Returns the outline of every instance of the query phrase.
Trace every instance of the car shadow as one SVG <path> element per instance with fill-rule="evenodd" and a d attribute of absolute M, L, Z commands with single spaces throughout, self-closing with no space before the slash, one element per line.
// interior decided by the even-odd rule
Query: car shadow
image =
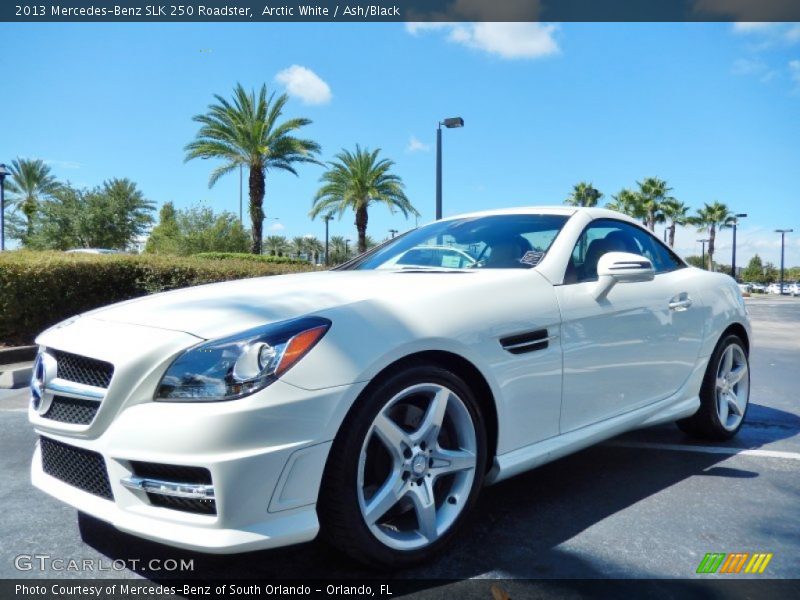
<path fill-rule="evenodd" d="M 85 515 L 79 517 L 80 533 L 85 542 L 110 559 L 137 559 L 145 568 L 151 559 L 193 559 L 194 571 L 167 573 L 142 569 L 136 573 L 155 582 L 166 582 L 172 577 L 194 579 L 324 579 L 329 580 L 382 578 L 424 581 L 426 587 L 435 588 L 445 580 L 472 578 L 491 573 L 493 577 L 549 579 L 592 579 L 610 577 L 600 561 L 589 560 L 562 547 L 563 543 L 603 520 L 688 478 L 699 475 L 735 478 L 755 478 L 758 473 L 716 465 L 730 457 L 726 455 L 689 452 L 644 451 L 640 448 L 620 447 L 609 444 L 590 448 L 483 490 L 475 511 L 454 544 L 435 561 L 414 569 L 378 571 L 365 568 L 320 541 L 281 549 L 220 556 L 183 551 L 121 533 L 112 526 Z M 756 412 L 763 418 L 790 424 L 789 428 L 772 428 L 769 441 L 796 434 L 800 427 L 800 417 L 761 405 Z M 685 444 L 688 439 L 670 424 L 622 435 Z M 657 578 L 661 574 L 644 571 L 631 573 L 630 577 Z"/>

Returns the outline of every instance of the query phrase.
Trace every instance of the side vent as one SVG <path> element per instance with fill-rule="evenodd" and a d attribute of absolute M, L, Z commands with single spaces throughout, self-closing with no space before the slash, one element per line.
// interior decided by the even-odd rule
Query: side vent
<path fill-rule="evenodd" d="M 513 354 L 521 354 L 546 349 L 549 345 L 551 339 L 548 335 L 548 331 L 544 329 L 532 331 L 503 338 L 499 340 L 502 347 L 507 351 Z"/>

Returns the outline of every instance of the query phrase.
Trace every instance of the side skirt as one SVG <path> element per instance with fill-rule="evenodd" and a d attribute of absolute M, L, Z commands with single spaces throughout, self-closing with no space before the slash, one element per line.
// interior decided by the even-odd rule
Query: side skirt
<path fill-rule="evenodd" d="M 706 360 L 702 360 L 681 390 L 674 395 L 658 402 L 581 428 L 558 435 L 495 457 L 493 466 L 486 478 L 486 484 L 490 485 L 570 454 L 630 430 L 676 420 L 690 416 L 700 408 L 699 390 L 706 367 Z"/>

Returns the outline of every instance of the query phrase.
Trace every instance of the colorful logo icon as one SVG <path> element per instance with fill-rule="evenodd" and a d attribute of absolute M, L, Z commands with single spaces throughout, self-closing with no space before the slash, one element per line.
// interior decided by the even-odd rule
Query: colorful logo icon
<path fill-rule="evenodd" d="M 766 569 L 773 556 L 773 553 L 748 553 L 707 553 L 702 560 L 697 568 L 696 572 L 702 574 L 712 574 L 716 573 L 727 574 L 762 574 Z"/>

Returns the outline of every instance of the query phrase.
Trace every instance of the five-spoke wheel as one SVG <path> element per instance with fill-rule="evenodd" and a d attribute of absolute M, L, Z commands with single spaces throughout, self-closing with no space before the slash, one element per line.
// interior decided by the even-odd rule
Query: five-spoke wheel
<path fill-rule="evenodd" d="M 454 391 L 440 384 L 427 383 L 410 386 L 393 397 L 377 415 L 363 444 L 358 467 L 358 491 L 360 508 L 365 521 L 374 535 L 388 546 L 403 550 L 423 547 L 435 541 L 449 528 L 459 515 L 471 489 L 475 474 L 477 445 L 474 425 L 467 407 Z"/>
<path fill-rule="evenodd" d="M 749 359 L 745 345 L 737 335 L 729 335 L 721 339 L 710 359 L 700 393 L 701 406 L 695 415 L 677 422 L 678 426 L 687 433 L 713 440 L 726 440 L 734 436 L 742 425 L 748 405 L 750 388 Z"/>
<path fill-rule="evenodd" d="M 479 405 L 470 389 L 460 377 L 448 370 L 432 366 L 412 366 L 369 389 L 359 400 L 334 444 L 325 474 L 319 512 L 323 528 L 329 540 L 360 560 L 386 565 L 410 564 L 429 557 L 454 534 L 461 520 L 471 507 L 482 482 L 486 463 L 485 431 Z"/>
<path fill-rule="evenodd" d="M 721 425 L 728 431 L 735 431 L 743 420 L 749 397 L 749 370 L 747 357 L 742 347 L 736 344 L 729 344 L 722 354 L 717 371 L 716 384 L 716 391 L 717 413 Z"/>

